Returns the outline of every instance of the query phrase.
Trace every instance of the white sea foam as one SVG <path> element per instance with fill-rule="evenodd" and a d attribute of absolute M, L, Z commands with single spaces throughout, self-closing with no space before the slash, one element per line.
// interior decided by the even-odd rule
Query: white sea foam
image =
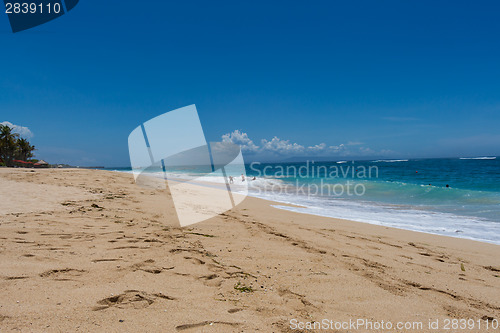
<path fill-rule="evenodd" d="M 469 216 L 462 216 L 448 213 L 428 211 L 422 208 L 399 205 L 381 204 L 372 202 L 349 200 L 336 198 L 318 197 L 265 193 L 252 193 L 250 190 L 249 195 L 273 201 L 296 205 L 301 207 L 294 207 L 275 205 L 276 208 L 307 214 L 336 218 L 421 232 L 469 239 L 496 244 L 500 244 L 500 223 Z"/>
<path fill-rule="evenodd" d="M 337 198 L 289 194 L 295 191 L 282 191 L 278 189 L 291 186 L 280 179 L 272 178 L 258 178 L 254 180 L 248 176 L 245 181 L 248 186 L 248 195 L 277 202 L 297 205 L 303 207 L 294 207 L 275 205 L 276 208 L 307 214 L 343 219 L 421 232 L 469 239 L 497 244 L 500 244 L 500 223 L 476 217 L 459 215 L 441 212 L 433 212 L 417 206 L 384 204 L 368 201 L 353 200 Z M 167 173 L 167 178 L 174 180 L 183 180 L 187 179 L 211 183 L 224 184 L 225 180 L 221 173 L 209 176 L 200 179 L 200 174 L 181 172 Z M 239 185 L 244 185 L 240 176 L 234 176 L 233 190 L 239 191 Z M 149 175 L 160 178 L 164 178 L 163 172 L 151 172 Z M 393 161 L 408 161 L 406 160 L 390 160 Z"/>
<path fill-rule="evenodd" d="M 462 160 L 494 160 L 497 158 L 495 157 L 463 157 L 458 159 Z"/>
<path fill-rule="evenodd" d="M 207 183 L 224 184 L 226 183 L 226 179 L 220 170 L 219 171 L 209 175 L 203 175 L 198 173 L 180 172 L 169 172 L 165 174 L 162 172 L 148 172 L 147 175 L 152 177 L 164 179 L 165 177 L 170 180 L 176 181 L 183 181 L 190 180 L 195 181 L 198 183 Z M 242 180 L 241 175 L 232 175 L 234 180 L 234 185 L 238 186 L 247 184 L 249 189 L 258 190 L 272 190 L 282 186 L 286 186 L 282 180 L 273 178 L 256 178 L 254 181 L 252 177 L 245 177 L 245 181 Z M 132 173 L 132 171 L 119 171 L 121 172 Z"/>
<path fill-rule="evenodd" d="M 406 159 L 397 159 L 393 160 L 377 160 L 373 161 L 374 163 L 383 162 L 391 163 L 392 162 L 408 162 L 408 160 Z"/>

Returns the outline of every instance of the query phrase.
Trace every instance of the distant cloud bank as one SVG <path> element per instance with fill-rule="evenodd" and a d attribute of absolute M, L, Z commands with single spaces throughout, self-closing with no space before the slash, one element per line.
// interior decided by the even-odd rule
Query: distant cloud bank
<path fill-rule="evenodd" d="M 4 121 L 0 123 L 0 124 L 8 126 L 13 129 L 13 132 L 18 134 L 22 137 L 27 138 L 32 138 L 34 135 L 28 127 L 12 124 L 13 123 L 6 121 Z"/>
<path fill-rule="evenodd" d="M 364 146 L 363 142 L 355 142 L 349 141 L 348 143 L 336 145 L 328 145 L 325 143 L 321 143 L 311 146 L 307 146 L 281 139 L 276 136 L 269 140 L 263 138 L 260 142 L 260 145 L 255 144 L 253 140 L 249 138 L 248 134 L 239 130 L 222 135 L 222 142 L 229 142 L 240 145 L 243 152 L 248 154 L 271 155 L 287 157 L 296 156 L 359 156 L 388 155 L 394 152 L 388 150 L 376 151 Z"/>

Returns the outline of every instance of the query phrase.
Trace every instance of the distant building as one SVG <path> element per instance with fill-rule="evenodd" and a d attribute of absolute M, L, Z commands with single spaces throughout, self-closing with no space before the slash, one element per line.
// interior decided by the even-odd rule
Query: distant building
<path fill-rule="evenodd" d="M 34 164 L 35 167 L 40 168 L 46 168 L 50 167 L 49 163 L 47 163 L 47 162 L 43 160 L 39 160 L 38 162 Z"/>

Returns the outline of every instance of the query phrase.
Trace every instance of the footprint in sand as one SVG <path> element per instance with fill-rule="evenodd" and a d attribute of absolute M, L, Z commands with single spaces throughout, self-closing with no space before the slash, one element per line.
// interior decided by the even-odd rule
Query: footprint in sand
<path fill-rule="evenodd" d="M 55 280 L 62 281 L 66 281 L 73 280 L 70 278 L 78 277 L 87 272 L 87 271 L 83 270 L 67 268 L 63 268 L 65 269 L 55 269 L 44 272 L 40 274 L 39 275 L 44 278 L 54 278 Z"/>
<path fill-rule="evenodd" d="M 190 260 L 197 264 L 202 265 L 206 264 L 204 263 L 206 262 L 200 259 L 195 257 L 185 256 L 184 259 Z"/>
<path fill-rule="evenodd" d="M 203 281 L 204 284 L 208 286 L 217 287 L 221 286 L 222 282 L 222 279 L 216 274 L 209 274 L 211 275 L 200 276 L 198 279 Z"/>
<path fill-rule="evenodd" d="M 165 295 L 161 293 L 151 294 L 147 293 L 143 291 L 133 290 L 126 290 L 124 293 L 105 298 L 96 303 L 100 305 L 94 307 L 93 310 L 94 311 L 104 310 L 111 307 L 116 307 L 121 309 L 128 308 L 132 308 L 139 309 L 148 307 L 155 302 L 158 298 L 162 299 L 171 300 L 175 300 L 175 298 L 170 296 Z"/>
<path fill-rule="evenodd" d="M 238 323 L 227 322 L 219 321 L 205 321 L 203 322 L 191 324 L 185 324 L 177 326 L 176 325 L 176 330 L 179 331 L 191 330 L 194 332 L 199 332 L 199 327 L 210 326 L 215 332 L 219 331 L 216 329 L 221 327 L 226 326 L 235 327 L 241 325 Z"/>
<path fill-rule="evenodd" d="M 163 270 L 164 269 L 153 265 L 156 262 L 152 259 L 149 259 L 142 262 L 133 265 L 129 267 L 134 271 L 140 270 L 148 273 L 155 274 L 160 274 Z"/>

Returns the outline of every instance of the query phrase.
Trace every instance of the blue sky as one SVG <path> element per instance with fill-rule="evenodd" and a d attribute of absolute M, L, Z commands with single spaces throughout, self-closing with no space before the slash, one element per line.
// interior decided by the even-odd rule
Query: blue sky
<path fill-rule="evenodd" d="M 0 79 L 0 120 L 26 127 L 33 133 L 32 140 L 38 149 L 37 156 L 53 163 L 64 162 L 79 165 L 125 166 L 129 164 L 127 142 L 128 134 L 139 124 L 162 113 L 191 104 L 196 104 L 207 139 L 211 141 L 230 140 L 243 143 L 250 159 L 269 158 L 284 159 L 294 156 L 370 157 L 375 156 L 393 158 L 500 155 L 500 21 L 498 17 L 500 5 L 497 1 L 468 2 L 462 1 L 327 1 L 309 2 L 277 1 L 227 2 L 187 1 L 108 1 L 82 0 L 72 11 L 58 19 L 28 31 L 11 34 L 6 14 L 0 13 L 0 38 L 2 43 Z"/>

